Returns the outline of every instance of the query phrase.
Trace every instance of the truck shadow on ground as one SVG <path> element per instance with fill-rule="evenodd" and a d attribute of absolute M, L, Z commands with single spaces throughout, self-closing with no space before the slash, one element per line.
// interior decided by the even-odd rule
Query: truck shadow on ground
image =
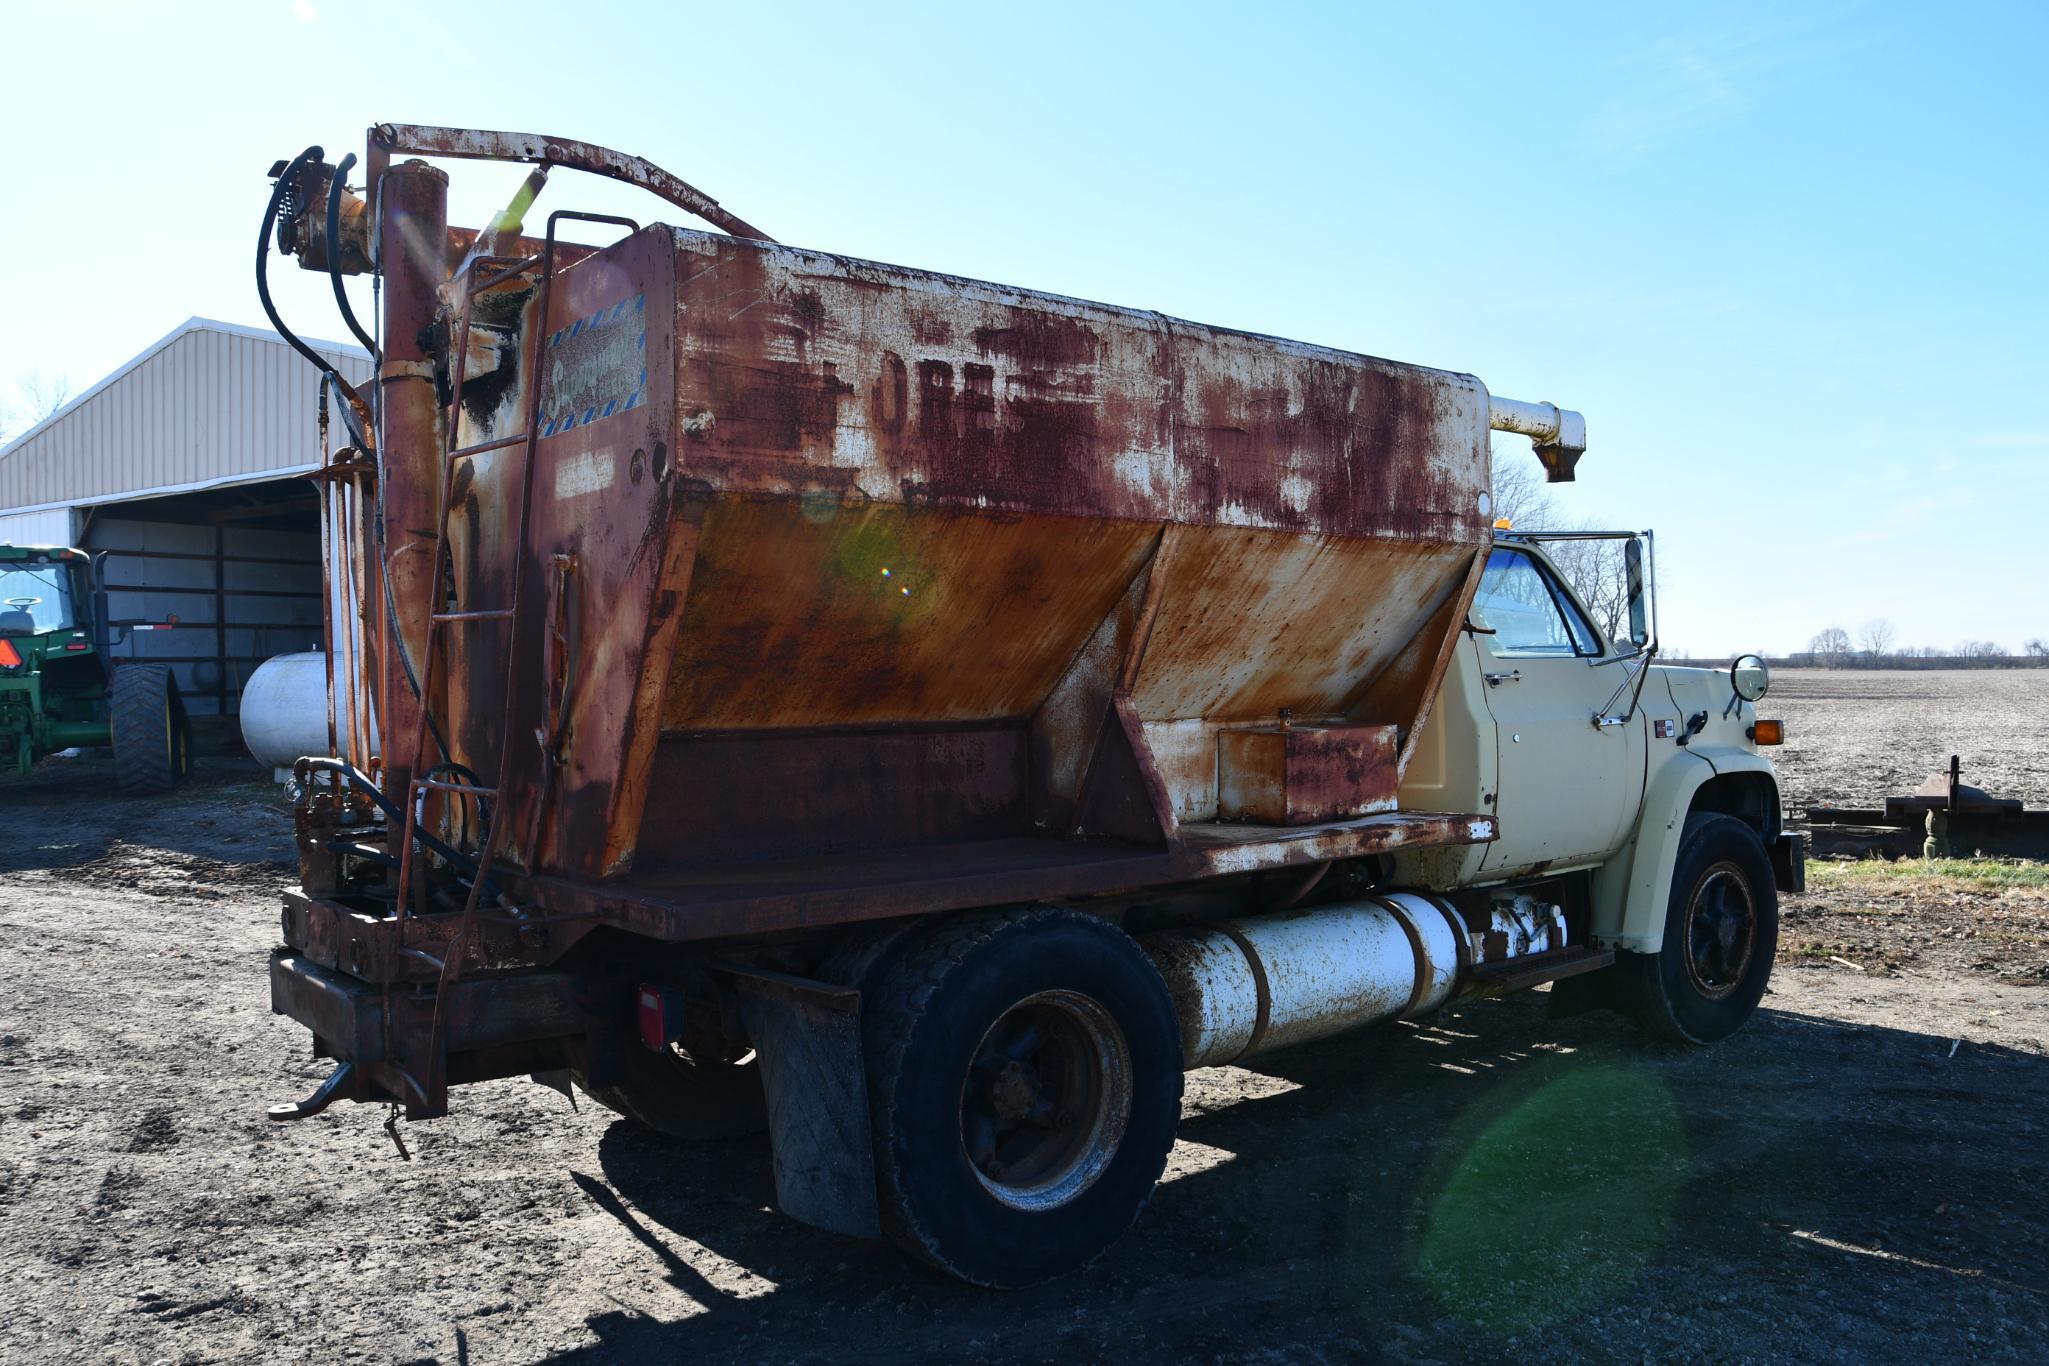
<path fill-rule="evenodd" d="M 557 1360 L 988 1357 L 1173 1359 L 1296 1344 L 1342 1356 L 1474 1354 L 1539 1330 L 1548 1349 L 1594 1352 L 1656 1350 L 1677 1309 L 1689 1354 L 1775 1355 L 1788 1341 L 1744 1335 L 1762 1324 L 1889 1343 L 1885 1303 L 1995 1293 L 2049 1312 L 2043 1141 L 2049 1126 L 2049 1059 L 1992 1045 L 1952 1049 L 1950 1039 L 1766 1010 L 1739 1035 L 1707 1051 L 1660 1049 L 1612 1014 L 1548 1020 L 1544 995 L 1464 1004 L 1425 1025 L 1400 1025 L 1260 1059 L 1254 1071 L 1195 1074 L 1170 1173 L 1135 1229 L 1092 1268 L 1048 1285 L 1001 1295 L 942 1281 L 888 1249 L 807 1229 L 772 1212 L 773 1176 L 764 1144 L 692 1149 L 617 1123 L 600 1140 L 603 1180 L 577 1173 L 579 1187 L 645 1244 L 701 1311 L 666 1323 L 624 1311 L 587 1320 L 599 1342 Z M 738 1270 L 707 1277 L 693 1243 Z M 1615 1324 L 1642 1321 L 1649 1336 L 1616 1342 Z"/>

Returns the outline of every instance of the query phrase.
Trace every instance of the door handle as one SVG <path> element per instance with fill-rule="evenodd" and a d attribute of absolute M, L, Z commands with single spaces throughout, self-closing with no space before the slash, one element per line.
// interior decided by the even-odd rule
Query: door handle
<path fill-rule="evenodd" d="M 1499 673 L 1483 673 L 1483 677 L 1489 686 L 1498 686 L 1504 682 L 1518 682 L 1520 678 L 1520 669 Z"/>

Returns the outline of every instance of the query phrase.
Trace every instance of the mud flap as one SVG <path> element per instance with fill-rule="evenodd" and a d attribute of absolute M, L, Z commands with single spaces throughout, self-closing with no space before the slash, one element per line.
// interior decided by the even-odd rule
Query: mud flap
<path fill-rule="evenodd" d="M 767 1102 L 778 1205 L 789 1216 L 828 1231 L 870 1239 L 880 1235 L 858 990 L 762 970 L 728 968 L 740 1002 L 742 1020 L 758 1057 Z"/>
<path fill-rule="evenodd" d="M 1789 831 L 1781 833 L 1768 845 L 1768 853 L 1778 891 L 1782 893 L 1803 893 L 1805 889 L 1806 842 L 1803 834 Z"/>

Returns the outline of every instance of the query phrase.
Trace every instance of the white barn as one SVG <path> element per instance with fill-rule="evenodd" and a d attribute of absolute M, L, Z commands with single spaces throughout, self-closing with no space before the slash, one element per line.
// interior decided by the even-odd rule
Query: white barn
<path fill-rule="evenodd" d="M 304 477 L 319 465 L 318 371 L 270 331 L 194 317 L 0 449 L 0 543 L 69 545 L 107 554 L 104 570 L 113 618 L 179 619 L 176 630 L 133 633 L 115 653 L 171 663 L 194 718 L 233 716 L 242 686 L 260 661 L 278 653 L 319 648 L 321 633 L 319 522 L 315 486 Z M 356 347 L 309 341 L 353 384 L 367 384 L 372 369 L 368 354 Z M 330 437 L 338 445 L 346 439 L 335 416 Z"/>

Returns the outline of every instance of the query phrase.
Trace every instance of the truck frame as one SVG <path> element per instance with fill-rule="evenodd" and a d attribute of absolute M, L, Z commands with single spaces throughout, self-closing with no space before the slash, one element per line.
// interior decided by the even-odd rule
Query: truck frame
<path fill-rule="evenodd" d="M 271 997 L 337 1066 L 317 1092 L 270 1114 L 299 1120 L 342 1098 L 444 1115 L 451 1086 L 510 1075 L 577 1087 L 635 1122 L 690 1140 L 768 1133 L 781 1209 L 814 1226 L 893 1242 L 965 1281 L 1010 1287 L 1076 1268 L 1128 1229 L 1165 1167 L 1186 1070 L 1548 982 L 1561 1009 L 1622 1008 L 1661 1037 L 1706 1044 L 1741 1026 L 1763 995 L 1776 937 L 1776 890 L 1801 876 L 1754 708 L 1769 680 L 1751 655 L 1722 672 L 1656 667 L 1650 534 L 1609 532 L 1628 580 L 1627 629 L 1607 638 L 1532 535 L 1492 520 L 1490 432 L 1528 435 L 1550 479 L 1571 479 L 1586 438 L 1577 412 L 1496 397 L 1474 378 L 1124 309 L 784 246 L 652 163 L 589 144 L 535 135 L 387 124 L 370 129 L 360 188 L 316 146 L 276 166 L 257 259 L 263 304 L 270 243 L 332 279 L 337 303 L 378 364 L 360 392 L 304 347 L 340 412 L 343 441 L 323 456 L 333 716 L 375 715 L 297 763 L 299 886 L 286 891 Z M 524 218 L 558 169 L 622 179 L 713 225 L 711 233 L 557 209 L 536 238 Z M 480 231 L 446 224 L 447 175 L 421 157 L 533 166 L 508 208 Z M 373 271 L 382 286 L 374 336 L 351 312 L 343 277 Z"/>

